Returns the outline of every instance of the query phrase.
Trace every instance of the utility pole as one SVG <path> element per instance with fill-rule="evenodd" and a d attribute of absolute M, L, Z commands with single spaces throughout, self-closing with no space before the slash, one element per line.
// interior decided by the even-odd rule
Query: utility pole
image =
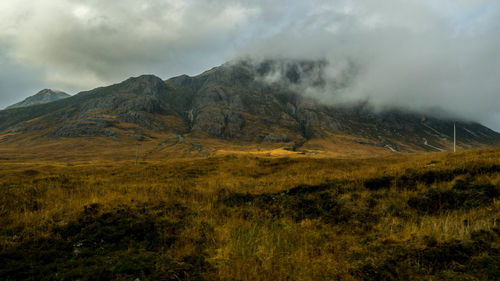
<path fill-rule="evenodd" d="M 454 152 L 456 152 L 456 122 L 454 122 Z"/>
<path fill-rule="evenodd" d="M 139 144 L 137 144 L 136 150 L 136 154 L 135 165 L 137 165 L 138 161 L 139 148 Z"/>

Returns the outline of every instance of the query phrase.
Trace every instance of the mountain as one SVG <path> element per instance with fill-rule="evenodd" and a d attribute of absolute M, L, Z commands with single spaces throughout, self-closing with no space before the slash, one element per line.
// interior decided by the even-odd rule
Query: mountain
<path fill-rule="evenodd" d="M 70 97 L 70 95 L 64 92 L 56 90 L 48 89 L 44 89 L 34 95 L 29 97 L 22 101 L 7 107 L 6 109 L 17 108 L 22 107 L 26 107 L 34 105 L 47 103 L 62 99 L 69 97 Z"/>
<path fill-rule="evenodd" d="M 149 154 L 154 154 L 181 146 L 190 151 L 198 152 L 225 149 L 234 144 L 240 147 L 261 146 L 278 147 L 291 151 L 335 151 L 342 154 L 356 153 L 361 150 L 377 152 L 448 151 L 452 149 L 454 121 L 399 109 L 389 109 L 381 112 L 373 110 L 368 103 L 325 105 L 306 95 L 308 91 L 325 89 L 326 82 L 321 72 L 327 62 L 319 61 L 239 61 L 225 64 L 193 77 L 182 75 L 165 81 L 153 75 L 145 75 L 128 79 L 120 83 L 83 92 L 73 96 L 49 103 L 0 111 L 0 140 L 13 143 L 28 136 L 32 139 L 42 138 L 46 141 L 66 139 L 96 138 L 120 141 L 138 141 L 151 144 Z M 500 134 L 474 122 L 456 121 L 458 148 L 468 148 L 500 145 Z M 335 85 L 349 82 L 348 72 L 344 81 L 337 81 Z"/>

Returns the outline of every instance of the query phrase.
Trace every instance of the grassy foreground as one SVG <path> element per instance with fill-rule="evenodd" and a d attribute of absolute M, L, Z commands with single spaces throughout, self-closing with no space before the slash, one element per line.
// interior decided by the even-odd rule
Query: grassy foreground
<path fill-rule="evenodd" d="M 241 154 L 192 159 L 176 159 L 156 162 L 128 163 L 79 162 L 72 163 L 50 162 L 17 163 L 13 160 L 0 162 L 0 280 L 154 280 L 500 280 L 500 148 L 455 153 L 401 154 L 381 158 L 348 160 L 299 157 L 264 157 Z"/>

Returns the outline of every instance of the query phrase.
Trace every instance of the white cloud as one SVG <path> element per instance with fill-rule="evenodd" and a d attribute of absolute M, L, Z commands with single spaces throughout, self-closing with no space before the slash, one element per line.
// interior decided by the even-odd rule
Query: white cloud
<path fill-rule="evenodd" d="M 500 87 L 496 81 L 500 74 L 500 39 L 497 35 L 500 25 L 500 6 L 494 0 L 388 0 L 384 1 L 368 0 L 255 1 L 203 0 L 82 0 L 2 0 L 0 4 L 0 49 L 11 64 L 31 75 L 35 73 L 49 86 L 73 92 L 113 83 L 134 75 L 153 73 L 165 78 L 182 73 L 194 74 L 224 62 L 237 56 L 248 55 L 259 57 L 282 57 L 312 59 L 328 59 L 332 64 L 331 76 L 335 78 L 351 62 L 359 68 L 358 76 L 347 88 L 327 93 L 310 93 L 325 101 L 343 99 L 369 99 L 380 106 L 393 105 L 420 108 L 440 105 L 458 115 L 485 122 L 499 131 L 498 106 Z"/>
<path fill-rule="evenodd" d="M 17 1 L 8 0 L 9 6 L 4 1 L 0 8 L 7 7 L 2 12 L 0 36 L 1 42 L 10 46 L 9 55 L 13 60 L 28 67 L 33 65 L 44 68 L 44 79 L 50 84 L 63 88 L 83 89 L 109 83 L 133 75 L 148 72 L 171 75 L 184 70 L 178 67 L 187 62 L 193 66 L 197 61 L 204 66 L 214 61 L 207 58 L 213 55 L 224 56 L 224 49 L 234 35 L 252 15 L 254 10 L 245 8 L 238 4 L 196 1 L 189 2 L 177 1 L 141 1 L 135 0 L 113 1 L 65 1 L 61 0 Z M 191 70 L 200 68 L 195 66 Z"/>

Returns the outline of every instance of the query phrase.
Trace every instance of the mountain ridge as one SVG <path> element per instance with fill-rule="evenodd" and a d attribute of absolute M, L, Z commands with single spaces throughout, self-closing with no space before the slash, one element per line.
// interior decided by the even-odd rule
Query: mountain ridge
<path fill-rule="evenodd" d="M 165 80 L 153 75 L 143 75 L 130 78 L 120 83 L 79 93 L 71 97 L 45 104 L 0 111 L 0 130 L 7 140 L 26 134 L 52 139 L 90 137 L 130 138 L 143 141 L 159 142 L 171 135 L 177 135 L 191 142 L 206 142 L 210 139 L 217 139 L 222 141 L 278 145 L 290 150 L 305 149 L 327 150 L 332 148 L 341 136 L 350 139 L 346 146 L 360 146 L 368 150 L 376 148 L 391 151 L 445 151 L 450 149 L 453 135 L 453 121 L 399 109 L 393 109 L 377 112 L 366 103 L 359 103 L 351 105 L 325 105 L 299 92 L 304 81 L 322 86 L 320 71 L 323 62 L 316 64 L 306 61 L 270 66 L 273 62 L 268 61 L 257 63 L 243 61 L 228 63 L 194 76 L 181 75 Z M 460 147 L 467 148 L 500 145 L 500 134 L 474 122 L 456 121 Z M 273 67 L 282 69 L 285 78 L 277 82 L 264 81 L 266 76 Z"/>

